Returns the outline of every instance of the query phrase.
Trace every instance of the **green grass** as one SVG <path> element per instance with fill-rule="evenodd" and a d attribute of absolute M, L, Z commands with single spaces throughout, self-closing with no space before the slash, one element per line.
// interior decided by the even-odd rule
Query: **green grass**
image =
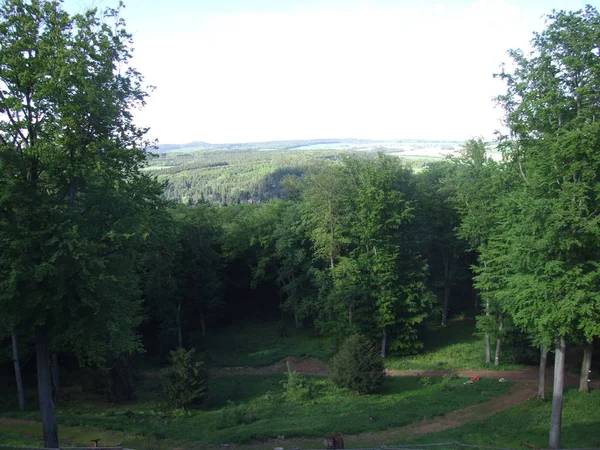
<path fill-rule="evenodd" d="M 148 448 L 139 446 L 141 441 L 148 439 L 217 444 L 226 443 L 240 443 L 275 438 L 280 435 L 288 437 L 320 437 L 331 432 L 340 432 L 347 435 L 378 431 L 400 426 L 437 416 L 505 393 L 508 385 L 485 379 L 474 385 L 462 385 L 463 380 L 451 381 L 451 390 L 445 390 L 440 379 L 432 379 L 428 386 L 417 377 L 388 378 L 378 394 L 358 396 L 336 387 L 326 378 L 309 378 L 315 394 L 312 400 L 302 403 L 292 403 L 282 400 L 282 383 L 284 376 L 261 376 L 225 377 L 212 380 L 210 397 L 203 409 L 185 411 L 164 409 L 157 401 L 150 399 L 124 405 L 107 405 L 98 398 L 83 396 L 58 409 L 61 436 L 68 436 L 72 442 L 82 443 L 96 437 L 102 437 L 106 444 L 122 442 L 134 448 Z M 24 423 L 25 430 L 11 429 L 23 436 L 36 436 L 35 431 L 39 427 Z M 5 415 L 20 418 L 37 419 L 37 412 L 22 412 L 13 411 Z M 139 440 L 137 447 L 130 442 Z M 375 416 L 376 420 L 369 420 L 369 416 Z"/>
<path fill-rule="evenodd" d="M 524 368 L 525 366 L 514 364 L 503 364 L 497 367 L 485 365 L 485 344 L 482 338 L 474 336 L 475 328 L 475 322 L 471 319 L 457 319 L 449 321 L 448 327 L 443 327 L 437 322 L 428 322 L 427 331 L 424 335 L 424 351 L 420 354 L 402 357 L 391 357 L 386 360 L 386 368 L 397 370 L 466 370 L 473 369 L 508 370 Z M 505 352 L 501 357 L 501 362 L 512 359 L 511 355 Z"/>
<path fill-rule="evenodd" d="M 509 409 L 481 421 L 474 422 L 443 432 L 430 434 L 402 444 L 414 443 L 459 442 L 473 445 L 516 448 L 524 448 L 521 442 L 527 442 L 539 448 L 544 448 L 548 445 L 549 423 L 551 408 L 551 402 L 541 403 L 533 399 L 526 403 Z M 561 444 L 562 448 L 600 448 L 600 390 L 595 390 L 588 394 L 582 394 L 575 389 L 571 389 L 566 392 L 562 420 L 562 435 Z"/>
<path fill-rule="evenodd" d="M 263 322 L 261 323 L 246 323 L 224 328 L 218 333 L 208 336 L 206 343 L 208 349 L 207 364 L 214 367 L 228 367 L 237 366 L 260 367 L 273 364 L 288 356 L 301 357 L 314 357 L 321 360 L 326 361 L 332 356 L 335 349 L 333 340 L 314 336 L 312 330 L 296 330 L 292 324 L 286 327 L 287 337 L 280 337 L 277 328 L 279 322 Z"/>

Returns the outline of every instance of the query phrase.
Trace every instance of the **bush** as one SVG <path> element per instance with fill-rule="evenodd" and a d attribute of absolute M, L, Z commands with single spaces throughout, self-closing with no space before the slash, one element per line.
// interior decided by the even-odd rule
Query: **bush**
<path fill-rule="evenodd" d="M 236 405 L 233 401 L 229 400 L 227 403 L 227 407 L 222 408 L 218 416 L 216 427 L 219 430 L 236 427 L 240 425 L 250 424 L 258 420 L 256 409 L 251 408 L 243 404 Z"/>
<path fill-rule="evenodd" d="M 287 379 L 282 382 L 284 390 L 283 396 L 286 401 L 295 402 L 302 402 L 312 398 L 312 392 L 311 387 L 307 379 L 301 375 L 296 371 L 291 369 L 289 362 L 286 362 L 287 368 Z"/>
<path fill-rule="evenodd" d="M 426 387 L 431 386 L 432 382 L 431 378 L 426 376 L 424 377 L 420 377 L 419 375 L 419 382 L 422 387 Z"/>
<path fill-rule="evenodd" d="M 194 350 L 178 349 L 170 352 L 170 367 L 164 370 L 161 376 L 164 381 L 163 395 L 166 402 L 169 406 L 176 408 L 183 408 L 195 404 L 199 404 L 205 399 L 207 392 L 207 374 L 202 368 L 203 362 L 194 361 Z"/>
<path fill-rule="evenodd" d="M 458 374 L 454 373 L 450 373 L 448 374 L 447 374 L 442 377 L 442 381 L 440 387 L 442 391 L 452 391 L 457 385 L 457 380 L 459 380 Z"/>
<path fill-rule="evenodd" d="M 341 347 L 338 353 L 332 358 L 331 378 L 334 383 L 339 386 L 348 388 L 361 394 L 366 394 L 375 392 L 382 382 L 385 376 L 383 361 L 379 353 L 371 342 L 363 335 L 356 334 L 348 337 Z"/>

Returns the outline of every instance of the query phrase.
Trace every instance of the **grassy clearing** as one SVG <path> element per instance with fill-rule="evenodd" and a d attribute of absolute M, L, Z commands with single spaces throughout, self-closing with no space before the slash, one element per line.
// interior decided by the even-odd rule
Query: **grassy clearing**
<path fill-rule="evenodd" d="M 212 380 L 210 397 L 202 410 L 166 410 L 155 400 L 141 400 L 134 404 L 107 405 L 98 398 L 83 396 L 58 410 L 62 436 L 67 436 L 72 442 L 83 443 L 99 436 L 106 443 L 126 443 L 134 448 L 145 448 L 144 439 L 158 440 L 156 445 L 162 445 L 164 440 L 214 444 L 229 443 L 241 443 L 271 439 L 281 435 L 288 437 L 319 437 L 331 432 L 340 432 L 347 435 L 378 431 L 400 426 L 437 416 L 505 393 L 509 384 L 486 379 L 474 385 L 463 385 L 463 380 L 443 381 L 439 379 L 423 380 L 416 377 L 388 378 L 378 394 L 357 396 L 344 389 L 337 388 L 326 378 L 309 378 L 314 394 L 311 401 L 300 403 L 285 402 L 282 398 L 282 376 L 261 376 L 225 377 Z M 25 430 L 12 430 L 23 436 L 36 436 L 34 429 L 39 433 L 39 426 L 24 423 Z M 37 412 L 13 412 L 8 416 L 37 420 Z M 77 437 L 74 433 L 79 430 L 83 434 Z M 100 430 L 107 430 L 106 438 Z"/>
<path fill-rule="evenodd" d="M 527 442 L 538 448 L 545 448 L 548 443 L 549 424 L 551 409 L 551 402 L 541 403 L 533 399 L 526 403 L 509 409 L 484 420 L 470 423 L 454 429 L 438 433 L 429 434 L 416 440 L 401 443 L 403 444 L 414 443 L 457 442 L 474 445 L 515 448 L 523 448 L 522 443 Z M 588 394 L 579 393 L 576 389 L 571 389 L 566 392 L 562 420 L 562 437 L 561 442 L 562 448 L 600 448 L 600 390 L 595 390 Z"/>
<path fill-rule="evenodd" d="M 471 319 L 457 319 L 449 321 L 449 327 L 443 327 L 437 322 L 428 322 L 427 331 L 424 335 L 424 353 L 402 357 L 391 357 L 386 360 L 386 368 L 397 370 L 467 370 L 472 369 L 505 370 L 520 369 L 527 366 L 512 364 L 503 364 L 497 367 L 485 365 L 485 348 L 483 339 L 475 336 L 475 322 Z M 512 360 L 512 355 L 504 353 L 500 360 Z"/>
<path fill-rule="evenodd" d="M 215 367 L 227 367 L 238 366 L 259 367 L 271 365 L 288 356 L 301 357 L 314 357 L 326 362 L 335 352 L 334 341 L 328 338 L 315 337 L 312 330 L 298 330 L 288 325 L 286 329 L 287 337 L 281 337 L 278 328 L 280 322 L 266 322 L 242 324 L 223 328 L 221 331 L 207 337 L 206 345 L 208 350 L 207 359 L 207 365 Z"/>
<path fill-rule="evenodd" d="M 224 328 L 220 332 L 207 337 L 207 365 L 214 367 L 225 367 L 240 366 L 259 367 L 271 365 L 288 356 L 303 357 L 314 357 L 323 361 L 328 361 L 335 351 L 334 339 L 315 337 L 312 330 L 297 330 L 290 324 L 286 330 L 289 337 L 280 337 L 278 331 L 278 322 L 264 322 L 238 325 Z M 449 321 L 449 326 L 444 328 L 437 321 L 427 323 L 427 330 L 423 335 L 425 347 L 421 354 L 402 357 L 389 357 L 386 361 L 386 368 L 397 370 L 448 370 L 495 369 L 495 366 L 488 366 L 484 364 L 485 351 L 483 339 L 475 336 L 475 324 L 473 319 L 457 319 Z M 528 366 L 513 364 L 503 364 L 496 369 L 503 370 L 521 369 Z M 502 354 L 501 361 L 512 361 L 512 356 L 509 349 L 505 346 L 506 352 Z"/>

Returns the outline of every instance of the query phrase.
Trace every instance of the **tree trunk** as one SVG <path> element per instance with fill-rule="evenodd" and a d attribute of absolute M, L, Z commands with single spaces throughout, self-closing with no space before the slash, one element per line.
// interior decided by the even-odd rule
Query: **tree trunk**
<path fill-rule="evenodd" d="M 485 337 L 486 353 L 486 359 L 485 363 L 487 364 L 491 364 L 491 357 L 490 338 L 489 333 L 486 333 Z M 486 301 L 486 316 L 490 316 L 490 303 L 488 298 Z"/>
<path fill-rule="evenodd" d="M 40 327 L 38 326 L 35 332 L 36 350 L 38 389 L 39 400 L 43 431 L 44 448 L 59 448 L 57 426 L 54 402 L 52 396 L 52 380 L 50 364 L 49 341 L 45 326 Z"/>
<path fill-rule="evenodd" d="M 584 355 L 581 369 L 579 389 L 580 392 L 589 392 L 588 382 L 591 364 L 592 356 L 592 347 L 591 343 L 586 343 L 584 347 Z"/>
<path fill-rule="evenodd" d="M 17 389 L 18 397 L 18 402 L 20 410 L 25 410 L 25 399 L 21 373 L 19 356 L 18 351 L 18 342 L 17 337 L 15 333 L 11 334 L 12 343 L 13 359 Z"/>
<path fill-rule="evenodd" d="M 178 301 L 177 311 L 176 322 L 177 332 L 178 344 L 178 348 L 183 348 L 182 336 L 181 321 L 181 300 Z"/>
<path fill-rule="evenodd" d="M 494 362 L 495 366 L 499 366 L 499 361 L 501 346 L 502 337 L 503 323 L 503 316 L 500 312 L 499 317 L 498 334 L 496 344 L 495 354 L 495 358 Z"/>
<path fill-rule="evenodd" d="M 294 314 L 295 325 L 296 329 L 298 329 L 302 328 L 302 322 L 300 319 L 299 307 L 298 306 L 297 301 L 295 301 L 294 304 L 293 312 Z"/>
<path fill-rule="evenodd" d="M 560 337 L 556 343 L 554 369 L 554 375 L 553 396 L 551 417 L 549 439 L 549 448 L 556 449 L 560 448 L 561 425 L 563 401 L 564 379 L 564 371 L 565 353 L 566 345 L 564 337 Z"/>
<path fill-rule="evenodd" d="M 206 330 L 205 319 L 202 311 L 200 311 L 200 315 L 201 329 L 203 339 L 205 336 L 206 338 Z"/>
<path fill-rule="evenodd" d="M 53 352 L 51 355 L 51 361 L 52 377 L 54 392 L 54 400 L 56 404 L 60 398 L 60 375 L 58 361 L 57 353 Z"/>
<path fill-rule="evenodd" d="M 538 383 L 538 398 L 541 402 L 546 400 L 545 391 L 545 379 L 547 363 L 547 359 L 548 349 L 547 345 L 542 343 L 540 346 L 540 363 Z"/>
<path fill-rule="evenodd" d="M 385 358 L 386 357 L 387 339 L 387 330 L 384 326 L 382 334 L 381 354 L 381 358 Z"/>
<path fill-rule="evenodd" d="M 450 291 L 449 281 L 450 265 L 450 253 L 445 253 L 443 257 L 444 271 L 444 292 L 443 296 L 442 317 L 442 327 L 447 327 L 448 315 L 448 307 Z"/>
<path fill-rule="evenodd" d="M 451 291 L 450 286 L 446 283 L 445 287 L 444 288 L 443 301 L 442 322 L 442 327 L 447 327 L 448 323 L 448 307 L 450 292 Z"/>

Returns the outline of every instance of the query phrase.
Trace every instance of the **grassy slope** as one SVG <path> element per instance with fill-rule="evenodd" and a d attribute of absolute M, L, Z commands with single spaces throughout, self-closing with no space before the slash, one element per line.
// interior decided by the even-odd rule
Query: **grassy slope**
<path fill-rule="evenodd" d="M 326 361 L 332 356 L 335 349 L 332 339 L 314 337 L 312 330 L 296 330 L 293 325 L 286 328 L 287 337 L 280 337 L 277 330 L 278 322 L 263 322 L 261 323 L 249 323 L 226 327 L 217 333 L 207 336 L 208 359 L 207 363 L 211 366 L 222 367 L 241 366 L 258 367 L 267 366 L 277 362 L 288 356 L 303 357 L 313 357 Z"/>
<path fill-rule="evenodd" d="M 207 346 L 209 350 L 207 363 L 211 366 L 222 367 L 240 366 L 261 367 L 276 363 L 287 356 L 304 357 L 314 357 L 327 362 L 335 350 L 334 339 L 314 337 L 311 330 L 297 330 L 291 325 L 287 327 L 288 337 L 279 337 L 276 322 L 242 324 L 226 328 L 208 337 Z M 386 368 L 398 370 L 413 370 L 492 369 L 496 367 L 484 365 L 484 342 L 482 338 L 474 336 L 475 328 L 473 319 L 457 320 L 450 320 L 448 327 L 443 328 L 436 322 L 429 322 L 425 337 L 425 348 L 422 354 L 400 357 L 391 357 L 386 360 Z M 526 367 L 514 364 L 503 364 L 497 368 L 502 371 Z M 510 360 L 510 354 L 503 354 L 501 360 Z"/>
<path fill-rule="evenodd" d="M 437 322 L 429 322 L 427 332 L 424 337 L 425 350 L 421 354 L 402 357 L 391 357 L 386 360 L 386 368 L 396 370 L 453 370 L 484 369 L 493 370 L 495 366 L 484 365 L 485 357 L 484 339 L 474 336 L 475 328 L 474 321 L 469 319 L 457 319 L 449 321 L 449 326 L 444 328 Z M 500 370 L 508 370 L 522 368 L 525 366 L 512 364 L 503 364 L 497 367 Z M 500 361 L 511 360 L 510 354 L 503 354 Z"/>
<path fill-rule="evenodd" d="M 310 378 L 315 394 L 312 400 L 304 403 L 290 403 L 281 399 L 283 376 L 246 376 L 221 378 L 212 381 L 210 397 L 203 410 L 181 411 L 164 411 L 155 400 L 150 397 L 135 404 L 107 406 L 97 398 L 83 397 L 58 410 L 63 438 L 75 443 L 84 443 L 96 437 L 102 437 L 104 444 L 123 442 L 132 445 L 135 440 L 139 448 L 147 448 L 143 441 L 155 439 L 216 444 L 270 439 L 282 435 L 289 437 L 317 437 L 333 432 L 352 434 L 382 430 L 415 422 L 427 417 L 435 417 L 506 392 L 507 385 L 485 379 L 477 385 L 463 385 L 461 380 L 452 381 L 450 390 L 445 390 L 440 380 L 432 380 L 430 385 L 422 386 L 417 377 L 387 379 L 378 395 L 355 396 L 344 389 L 336 388 L 329 380 L 322 378 Z M 39 426 L 22 424 L 11 426 L 11 431 L 23 436 L 34 436 L 39 433 Z M 10 416 L 37 420 L 37 412 L 10 412 Z M 0 433 L 6 433 L 6 428 L 0 426 Z M 373 421 L 368 419 L 370 415 L 377 418 Z"/>

